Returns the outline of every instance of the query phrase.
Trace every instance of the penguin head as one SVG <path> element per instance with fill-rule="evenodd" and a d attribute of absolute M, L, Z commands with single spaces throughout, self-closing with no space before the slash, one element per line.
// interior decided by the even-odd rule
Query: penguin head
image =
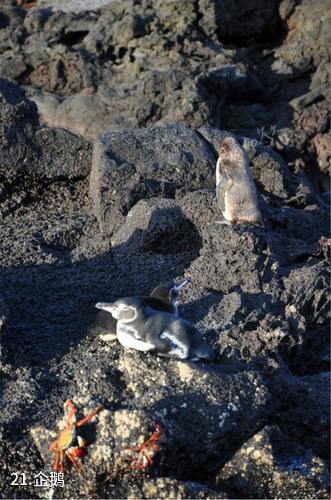
<path fill-rule="evenodd" d="M 175 301 L 179 298 L 181 291 L 181 289 L 191 280 L 188 278 L 183 278 L 178 284 L 174 284 L 170 290 L 169 295 L 169 297 L 171 301 Z"/>
<path fill-rule="evenodd" d="M 160 285 L 153 289 L 150 295 L 153 298 L 157 298 L 155 299 L 160 300 L 166 303 L 170 302 L 169 297 L 170 299 L 170 292 L 173 285 L 173 283 L 166 283 L 168 284 L 164 284 Z"/>
<path fill-rule="evenodd" d="M 105 303 L 101 302 L 97 303 L 95 307 L 106 311 L 111 313 L 114 318 L 123 323 L 130 323 L 136 319 L 140 311 L 142 306 L 138 298 L 132 297 L 128 297 L 119 299 L 114 302 L 110 303 Z"/>
<path fill-rule="evenodd" d="M 224 138 L 220 145 L 219 154 L 219 158 L 221 161 L 226 160 L 239 165 L 243 163 L 244 159 L 245 153 L 240 144 L 236 141 L 234 137 L 230 136 Z"/>
<path fill-rule="evenodd" d="M 175 284 L 173 282 L 161 285 L 153 289 L 150 296 L 157 299 L 167 303 L 172 302 L 177 300 L 180 295 L 181 289 L 191 280 L 188 278 L 183 278 L 179 283 Z"/>

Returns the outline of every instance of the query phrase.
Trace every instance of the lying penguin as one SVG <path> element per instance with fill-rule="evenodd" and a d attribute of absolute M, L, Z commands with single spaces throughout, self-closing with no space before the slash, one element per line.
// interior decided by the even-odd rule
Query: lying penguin
<path fill-rule="evenodd" d="M 183 278 L 178 284 L 170 283 L 162 284 L 153 289 L 149 297 L 144 297 L 144 300 L 148 300 L 150 306 L 154 309 L 171 313 L 178 316 L 178 312 L 177 301 L 180 295 L 182 288 L 190 281 L 189 278 Z M 104 313 L 100 318 L 100 314 L 97 321 L 98 325 L 98 330 L 104 333 L 99 334 L 99 338 L 104 341 L 112 341 L 117 339 L 117 319 Z"/>
<path fill-rule="evenodd" d="M 214 357 L 214 352 L 202 338 L 198 330 L 189 322 L 180 318 L 176 314 L 167 311 L 154 308 L 153 305 L 154 299 L 151 297 L 128 297 L 119 299 L 112 303 L 97 303 L 96 307 L 111 313 L 113 317 L 117 319 L 116 335 L 119 341 L 124 347 L 132 348 L 144 352 L 151 351 L 161 356 L 174 357 L 193 360 L 204 359 L 211 361 Z"/>
<path fill-rule="evenodd" d="M 249 165 L 249 161 L 247 153 L 233 137 L 227 136 L 221 143 L 219 152 L 219 156 L 216 167 L 216 195 L 218 204 L 225 220 L 217 223 L 226 224 L 250 223 L 253 224 L 264 225 L 258 203 L 257 193 Z"/>

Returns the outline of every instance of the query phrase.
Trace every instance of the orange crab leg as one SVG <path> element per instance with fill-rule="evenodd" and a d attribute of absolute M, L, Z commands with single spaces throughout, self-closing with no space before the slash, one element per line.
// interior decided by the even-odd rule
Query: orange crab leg
<path fill-rule="evenodd" d="M 56 453 L 54 465 L 54 471 L 56 472 L 58 471 L 59 459 L 59 452 L 57 449 Z"/>
<path fill-rule="evenodd" d="M 61 450 L 59 451 L 60 457 L 60 470 L 63 474 L 64 472 L 64 466 L 63 451 Z"/>
<path fill-rule="evenodd" d="M 50 445 L 49 450 L 50 451 L 55 451 L 57 448 L 58 443 L 58 439 L 57 439 Z"/>
<path fill-rule="evenodd" d="M 139 462 L 137 460 L 131 464 L 131 468 L 134 469 L 144 469 L 152 466 L 154 463 L 151 457 L 150 457 L 142 450 L 141 449 L 141 453 L 147 460 L 148 464 L 147 465 L 141 464 L 143 465 L 134 465 Z"/>
<path fill-rule="evenodd" d="M 125 449 L 127 449 L 131 451 L 133 451 L 140 452 L 142 448 L 145 445 L 139 445 L 141 446 L 131 447 L 125 446 Z"/>
<path fill-rule="evenodd" d="M 91 419 L 98 413 L 103 409 L 103 406 L 99 406 L 91 413 L 79 421 L 78 421 L 76 425 L 77 427 L 82 425 L 84 424 Z"/>
<path fill-rule="evenodd" d="M 157 439 L 153 434 L 151 437 L 146 440 L 143 444 L 135 447 L 125 447 L 128 449 L 132 451 L 137 451 L 139 452 L 143 450 L 150 441 L 155 441 L 153 440 Z"/>
<path fill-rule="evenodd" d="M 79 470 L 80 472 L 80 466 L 76 461 L 72 455 L 67 451 L 65 451 L 65 453 L 66 455 L 73 464 L 78 472 Z"/>

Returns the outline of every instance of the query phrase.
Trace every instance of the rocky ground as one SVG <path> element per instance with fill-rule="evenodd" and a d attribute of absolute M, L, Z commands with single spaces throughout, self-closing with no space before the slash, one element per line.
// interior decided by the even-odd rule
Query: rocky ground
<path fill-rule="evenodd" d="M 329 28 L 327 0 L 257 0 L 251 1 L 181 0 L 38 1 L 36 8 L 17 8 L 15 0 L 2 0 L 0 11 L 0 440 L 0 498 L 329 498 L 329 259 L 330 248 L 329 229 Z M 101 341 L 97 335 L 108 325 L 93 304 L 123 296 L 149 293 L 157 284 L 185 276 L 192 278 L 179 303 L 179 314 L 196 324 L 216 353 L 216 360 L 209 364 L 160 358 Z M 215 167 L 219 141 L 232 132 L 248 152 L 265 227 L 219 225 L 221 216 L 215 200 Z M 38 488 L 32 483 L 37 473 L 51 474 L 54 457 L 47 449 L 60 430 L 64 400 L 71 399 L 82 417 L 100 403 L 105 409 L 81 430 L 89 445 L 80 475 L 66 462 L 65 487 Z M 129 447 L 145 441 L 153 431 L 152 421 L 159 423 L 166 437 L 151 469 L 131 470 Z M 12 484 L 16 474 L 25 473 L 28 485 Z"/>

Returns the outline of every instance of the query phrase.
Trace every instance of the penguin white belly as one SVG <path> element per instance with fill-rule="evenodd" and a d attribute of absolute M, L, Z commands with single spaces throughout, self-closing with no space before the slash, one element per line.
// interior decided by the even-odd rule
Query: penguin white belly
<path fill-rule="evenodd" d="M 117 337 L 119 342 L 125 347 L 132 348 L 137 350 L 146 352 L 147 351 L 154 349 L 155 345 L 143 341 L 136 338 L 135 334 L 136 330 L 118 322 L 117 327 Z"/>
<path fill-rule="evenodd" d="M 233 217 L 233 212 L 231 209 L 230 211 L 229 202 L 228 192 L 226 191 L 224 194 L 224 205 L 225 209 L 222 212 L 223 217 L 228 221 L 232 221 Z"/>

